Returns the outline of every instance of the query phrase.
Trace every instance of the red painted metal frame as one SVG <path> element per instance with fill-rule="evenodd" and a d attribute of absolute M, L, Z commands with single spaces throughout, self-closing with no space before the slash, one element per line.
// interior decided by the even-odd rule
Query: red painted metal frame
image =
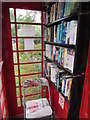
<path fill-rule="evenodd" d="M 29 38 L 33 39 L 32 38 L 37 39 L 41 38 L 40 39 L 42 38 L 39 36 L 29 37 L 31 36 L 26 37 L 22 37 L 18 36 L 20 37 L 17 36 L 17 38 Z M 12 38 L 16 38 L 16 36 L 12 36 Z"/>
<path fill-rule="evenodd" d="M 43 11 L 41 11 L 41 46 L 42 44 L 41 48 L 42 46 L 41 51 L 42 49 L 41 56 L 41 62 L 42 60 L 41 68 L 42 74 L 41 75 L 43 78 Z M 43 85 L 41 88 L 41 97 L 43 97 Z"/>
<path fill-rule="evenodd" d="M 27 97 L 35 95 L 41 94 L 41 92 L 35 92 L 37 93 L 30 94 L 26 94 L 25 97 Z M 20 98 L 18 95 L 17 98 Z M 23 94 L 22 97 L 23 99 Z"/>
<path fill-rule="evenodd" d="M 41 51 L 43 50 L 18 50 L 18 52 L 34 52 Z M 17 50 L 13 50 L 13 52 L 17 52 Z"/>
<path fill-rule="evenodd" d="M 25 74 L 15 75 L 15 77 L 24 76 L 28 76 L 32 75 L 41 74 L 43 72 L 35 72 L 37 73 Z"/>
<path fill-rule="evenodd" d="M 19 79 L 19 83 L 20 95 L 21 107 L 22 105 L 22 99 L 21 88 L 20 75 L 20 71 L 19 62 L 19 58 L 18 47 L 18 43 L 17 34 L 17 30 L 16 17 L 16 9 L 14 9 L 14 13 L 15 21 L 15 27 L 16 39 L 16 43 L 17 55 L 18 67 L 18 73 L 19 77 L 18 75 Z"/>
<path fill-rule="evenodd" d="M 7 93 L 7 97 L 8 101 L 9 111 L 10 117 L 14 117 L 19 115 L 17 114 L 22 114 L 23 112 L 23 106 L 19 107 L 17 107 L 16 96 L 15 78 L 14 71 L 13 55 L 11 39 L 14 38 L 18 39 L 19 38 L 42 38 L 40 37 L 17 37 L 19 36 L 12 37 L 11 35 L 11 31 L 9 17 L 9 8 L 17 8 L 35 10 L 40 10 L 40 11 L 42 10 L 42 6 L 41 3 L 31 3 L 33 2 L 29 3 L 31 2 L 27 3 L 26 2 L 24 3 L 15 3 L 17 2 L 13 3 L 15 2 L 11 3 L 6 3 L 8 2 L 4 3 L 2 4 L 4 4 L 3 8 L 4 14 L 3 19 L 4 17 L 4 25 L 3 23 L 4 29 L 4 37 L 3 39 L 4 43 L 3 47 L 4 45 L 3 49 L 4 51 L 5 49 L 5 53 L 3 50 L 4 55 L 3 54 L 5 62 L 4 69 L 5 81 L 5 85 Z M 10 54 L 9 56 L 8 58 L 8 54 Z M 11 90 L 11 92 L 7 92 L 9 91 Z M 7 68 L 7 69 L 5 68 L 6 66 Z M 20 64 L 19 61 L 18 63 Z M 23 86 L 18 86 L 21 87 Z M 17 50 L 16 52 L 18 52 Z M 13 110 L 12 108 L 13 106 Z M 17 29 L 16 30 L 17 32 Z M 18 43 L 18 40 L 17 41 Z"/>
<path fill-rule="evenodd" d="M 23 62 L 19 63 L 20 65 L 29 64 L 37 64 L 42 62 L 40 61 L 38 62 Z M 18 63 L 14 63 L 14 65 L 18 65 Z"/>
<path fill-rule="evenodd" d="M 36 73 L 24 74 L 20 74 L 20 76 L 26 76 L 38 74 L 41 74 L 43 72 L 34 72 Z"/>

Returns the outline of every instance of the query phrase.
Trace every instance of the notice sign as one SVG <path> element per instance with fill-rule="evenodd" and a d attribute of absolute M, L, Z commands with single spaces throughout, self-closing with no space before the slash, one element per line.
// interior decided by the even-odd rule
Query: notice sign
<path fill-rule="evenodd" d="M 59 103 L 62 109 L 64 109 L 64 98 L 59 92 Z"/>

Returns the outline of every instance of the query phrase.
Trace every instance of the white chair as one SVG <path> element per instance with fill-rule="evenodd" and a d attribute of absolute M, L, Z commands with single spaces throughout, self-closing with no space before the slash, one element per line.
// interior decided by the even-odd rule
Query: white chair
<path fill-rule="evenodd" d="M 52 118 L 52 114 L 51 103 L 50 90 L 48 80 L 45 78 L 41 77 L 39 78 L 30 78 L 30 79 L 25 81 L 23 87 L 23 92 L 24 106 L 24 118 L 27 119 L 33 119 L 42 118 L 46 118 L 47 117 Z M 35 100 L 26 101 L 26 104 L 25 101 L 25 89 L 31 86 L 48 86 L 49 97 L 49 101 L 48 102 L 47 98 L 42 98 Z"/>

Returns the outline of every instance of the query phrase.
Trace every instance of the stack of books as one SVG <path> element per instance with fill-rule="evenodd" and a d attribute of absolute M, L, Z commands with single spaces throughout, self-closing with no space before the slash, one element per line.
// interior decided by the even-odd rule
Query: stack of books
<path fill-rule="evenodd" d="M 62 47 L 58 47 L 51 45 L 46 44 L 46 57 L 57 63 L 58 65 L 63 66 L 63 67 L 68 69 L 73 73 L 74 62 L 75 52 L 73 49 L 70 49 Z"/>
<path fill-rule="evenodd" d="M 48 15 L 47 20 L 47 22 L 50 23 L 64 17 L 69 15 L 73 14 L 73 10 L 74 12 L 74 14 L 77 9 L 79 5 L 77 1 L 76 3 L 76 0 L 73 1 L 71 0 L 71 2 L 68 2 L 68 0 L 62 0 L 64 1 L 60 0 L 58 1 L 60 2 L 57 2 L 50 7 L 48 11 L 49 11 L 47 17 Z"/>

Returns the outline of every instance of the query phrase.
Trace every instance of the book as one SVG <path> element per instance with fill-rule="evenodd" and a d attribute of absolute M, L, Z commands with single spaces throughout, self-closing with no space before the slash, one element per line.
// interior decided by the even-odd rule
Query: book
<path fill-rule="evenodd" d="M 58 49 L 56 49 L 55 56 L 55 61 L 57 64 L 58 60 L 58 51 L 59 53 Z"/>
<path fill-rule="evenodd" d="M 50 41 L 50 36 L 51 30 L 50 29 L 52 28 L 47 28 L 47 41 Z"/>
<path fill-rule="evenodd" d="M 53 45 L 51 45 L 51 60 L 53 60 Z"/>
<path fill-rule="evenodd" d="M 60 25 L 57 25 L 57 33 L 56 42 L 61 43 L 59 42 L 60 40 Z"/>
<path fill-rule="evenodd" d="M 63 48 L 63 56 L 62 57 L 63 61 L 62 66 L 64 67 L 65 55 L 65 48 Z"/>
<path fill-rule="evenodd" d="M 68 90 L 68 100 L 70 100 L 70 93 L 72 81 L 69 81 Z"/>
<path fill-rule="evenodd" d="M 58 6 L 57 15 L 57 21 L 60 17 L 60 2 L 58 2 Z"/>
<path fill-rule="evenodd" d="M 56 7 L 55 9 L 56 5 L 54 3 L 54 10 L 53 17 L 53 21 L 55 21 L 55 13 Z"/>
<path fill-rule="evenodd" d="M 65 95 L 66 87 L 67 79 L 71 77 L 71 75 L 63 75 L 62 78 L 63 76 L 62 81 L 62 90 L 61 90 L 64 95 Z"/>
<path fill-rule="evenodd" d="M 70 44 L 71 44 L 75 45 L 76 43 L 77 30 L 77 21 L 73 20 L 72 22 L 71 20 L 70 27 Z"/>
<path fill-rule="evenodd" d="M 64 48 L 60 47 L 60 64 L 62 67 L 63 63 L 63 49 Z"/>
<path fill-rule="evenodd" d="M 74 50 L 70 50 L 70 54 L 68 56 L 69 58 L 68 69 L 73 73 L 74 62 L 75 52 Z"/>
<path fill-rule="evenodd" d="M 68 97 L 69 93 L 70 89 L 69 91 L 70 88 L 69 83 L 70 85 L 70 81 L 72 81 L 72 78 L 67 78 L 66 83 L 65 92 L 65 96 Z"/>
<path fill-rule="evenodd" d="M 65 3 L 64 13 L 64 17 L 67 16 L 68 16 L 68 15 L 70 11 L 69 11 L 71 3 L 72 2 L 68 2 L 68 0 L 66 0 Z"/>
<path fill-rule="evenodd" d="M 57 3 L 55 3 L 55 20 L 57 20 Z"/>
<path fill-rule="evenodd" d="M 67 64 L 66 66 L 67 60 L 67 48 L 65 48 L 64 60 L 64 68 L 67 68 Z"/>
<path fill-rule="evenodd" d="M 67 22 L 66 21 L 62 21 L 60 27 L 60 42 L 61 44 L 65 44 L 66 40 L 66 36 L 67 26 Z"/>
<path fill-rule="evenodd" d="M 55 24 L 54 29 L 54 42 L 56 42 L 57 32 L 57 26 Z"/>
<path fill-rule="evenodd" d="M 67 27 L 66 36 L 66 40 L 65 44 L 70 44 L 70 23 L 72 22 L 67 22 Z"/>
<path fill-rule="evenodd" d="M 58 52 L 58 64 L 60 64 L 60 49 Z"/>
<path fill-rule="evenodd" d="M 52 26 L 51 29 L 50 40 L 52 42 L 54 42 L 54 26 Z"/>
<path fill-rule="evenodd" d="M 61 8 L 61 14 L 60 18 L 63 18 L 64 12 L 64 0 L 63 0 Z"/>
<path fill-rule="evenodd" d="M 55 61 L 55 58 L 56 48 L 57 47 L 53 46 L 53 61 Z"/>
<path fill-rule="evenodd" d="M 65 44 L 66 40 L 66 36 L 67 26 L 67 22 L 66 21 L 62 21 L 62 32 L 61 43 L 64 44 Z"/>

